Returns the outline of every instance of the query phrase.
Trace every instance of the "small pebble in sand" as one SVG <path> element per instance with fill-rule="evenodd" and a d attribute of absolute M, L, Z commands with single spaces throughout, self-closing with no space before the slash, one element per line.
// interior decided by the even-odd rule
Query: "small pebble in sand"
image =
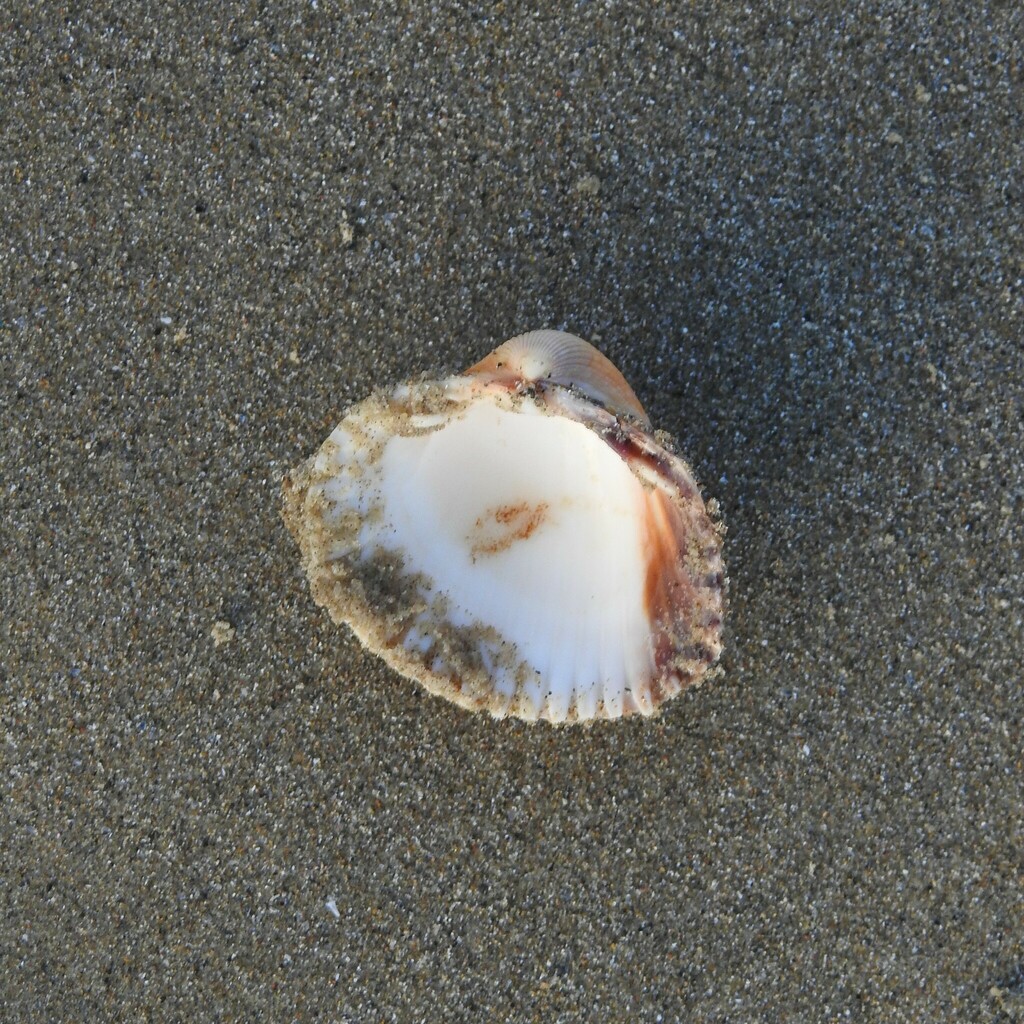
<path fill-rule="evenodd" d="M 234 627 L 228 622 L 223 620 L 218 620 L 214 624 L 211 630 L 210 635 L 214 643 L 217 647 L 230 642 L 234 638 L 236 631 Z"/>

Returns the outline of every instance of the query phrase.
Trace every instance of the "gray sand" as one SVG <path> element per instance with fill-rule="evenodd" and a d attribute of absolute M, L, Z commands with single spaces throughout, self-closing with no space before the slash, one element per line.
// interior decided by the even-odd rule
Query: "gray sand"
<path fill-rule="evenodd" d="M 1018 4 L 795 4 L 579 4 L 545 15 L 428 5 L 341 12 L 324 3 L 162 7 L 95 4 L 84 16 L 13 0 L 0 15 L 0 696 L 0 996 L 4 1020 L 641 1021 L 1024 1021 L 1024 773 L 1021 662 L 1024 640 L 1024 17 Z M 598 342 L 621 367 L 658 425 L 674 434 L 727 519 L 732 614 L 722 679 L 671 703 L 662 718 L 566 732 L 470 716 L 393 675 L 314 606 L 279 515 L 280 479 L 372 385 L 473 362 L 506 336 L 540 325 L 567 328 Z"/>

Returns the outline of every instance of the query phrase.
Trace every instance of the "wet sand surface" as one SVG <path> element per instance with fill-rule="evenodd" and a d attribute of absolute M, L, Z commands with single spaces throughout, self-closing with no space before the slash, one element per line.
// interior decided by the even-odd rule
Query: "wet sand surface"
<path fill-rule="evenodd" d="M 14 2 L 0 17 L 0 695 L 0 993 L 5 1020 L 642 1021 L 1024 1021 L 1024 772 L 1021 663 L 1024 650 L 1024 18 L 1018 5 L 574 4 L 537 16 L 510 6 L 336 9 L 325 3 L 50 8 Z M 561 731 L 468 715 L 395 676 L 314 606 L 279 514 L 282 473 L 313 451 L 348 406 L 376 385 L 473 362 L 509 335 L 546 325 L 588 336 L 619 364 L 657 425 L 673 433 L 726 519 L 731 608 L 723 677 L 670 703 L 661 719 Z"/>

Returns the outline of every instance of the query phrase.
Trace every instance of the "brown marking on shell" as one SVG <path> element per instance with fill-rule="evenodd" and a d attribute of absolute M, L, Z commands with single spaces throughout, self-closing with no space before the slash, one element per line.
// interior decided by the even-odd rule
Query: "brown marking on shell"
<path fill-rule="evenodd" d="M 598 350 L 583 339 L 564 332 L 543 330 L 526 333 L 509 340 L 465 371 L 466 375 L 477 375 L 491 378 L 512 387 L 536 387 L 540 389 L 547 383 L 576 388 L 591 399 L 600 403 L 617 416 L 631 416 L 649 429 L 650 422 L 643 407 L 635 393 L 616 366 Z"/>
<path fill-rule="evenodd" d="M 526 502 L 520 502 L 515 504 L 505 504 L 490 511 L 476 520 L 475 527 L 479 539 L 471 544 L 471 556 L 474 562 L 479 554 L 492 555 L 507 550 L 517 541 L 528 539 L 545 520 L 549 506 L 545 501 L 533 506 Z M 493 522 L 504 528 L 498 536 L 484 535 Z"/>
<path fill-rule="evenodd" d="M 687 475 L 679 471 L 680 460 L 655 443 L 648 434 L 617 424 L 600 432 L 603 439 L 625 461 L 633 467 L 644 467 L 657 477 L 670 481 L 684 500 L 699 499 L 699 492 L 693 480 Z"/>
<path fill-rule="evenodd" d="M 649 696 L 654 708 L 687 687 L 701 680 L 721 653 L 721 630 L 726 582 L 721 555 L 720 531 L 709 515 L 687 466 L 645 433 L 618 423 L 600 432 L 607 443 L 636 470 L 642 468 L 663 483 L 646 491 L 643 515 L 647 561 L 643 594 L 644 606 L 652 631 L 654 673 L 649 682 Z"/>
<path fill-rule="evenodd" d="M 694 600 L 694 584 L 685 570 L 680 549 L 680 541 L 685 535 L 680 509 L 671 503 L 665 493 L 659 490 L 647 494 L 644 522 L 646 533 L 647 562 L 643 598 L 645 611 L 651 623 L 663 623 L 674 617 L 688 615 Z"/>

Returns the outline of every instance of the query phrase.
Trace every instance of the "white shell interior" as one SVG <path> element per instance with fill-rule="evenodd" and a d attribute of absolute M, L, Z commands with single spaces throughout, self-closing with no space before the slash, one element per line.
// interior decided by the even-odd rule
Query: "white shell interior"
<path fill-rule="evenodd" d="M 562 718 L 574 701 L 579 717 L 591 717 L 602 700 L 611 714 L 619 713 L 626 689 L 640 702 L 653 666 L 651 631 L 643 601 L 646 561 L 642 534 L 644 489 L 625 462 L 593 432 L 566 416 L 552 415 L 527 400 L 510 409 L 494 395 L 483 394 L 456 413 L 440 430 L 388 438 L 378 461 L 365 465 L 357 487 L 382 514 L 365 518 L 360 535 L 361 548 L 400 551 L 407 571 L 424 574 L 448 601 L 448 616 L 455 626 L 487 625 L 516 647 L 517 661 L 530 669 L 523 688 L 535 714 L 546 706 L 551 717 Z M 507 658 L 494 651 L 494 686 L 511 699 L 517 685 Z M 406 635 L 405 646 L 427 645 L 428 621 Z M 352 494 L 343 503 L 352 508 Z"/>

